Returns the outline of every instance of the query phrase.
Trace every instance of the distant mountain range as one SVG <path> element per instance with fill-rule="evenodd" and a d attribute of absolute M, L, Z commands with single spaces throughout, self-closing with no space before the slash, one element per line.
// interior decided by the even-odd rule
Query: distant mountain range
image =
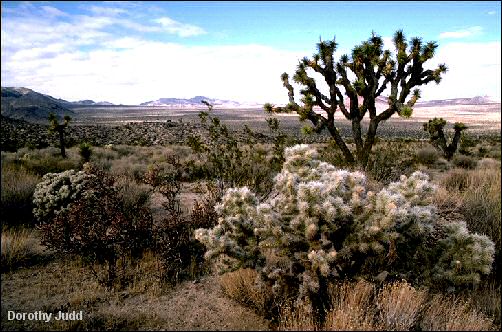
<path fill-rule="evenodd" d="M 105 106 L 124 106 L 122 105 L 115 105 L 106 101 L 100 102 L 95 102 L 92 100 L 83 100 L 72 102 L 39 93 L 27 88 L 21 87 L 1 87 L 1 114 L 9 118 L 26 120 L 32 122 L 42 122 L 46 123 L 48 115 L 51 111 L 61 118 L 65 115 L 75 116 L 73 109 L 84 107 Z M 260 108 L 264 105 L 256 103 L 250 103 L 246 104 L 235 101 L 210 98 L 202 96 L 197 96 L 188 99 L 178 98 L 160 98 L 156 100 L 145 102 L 135 106 L 153 106 L 173 108 L 191 108 L 198 109 L 207 107 L 202 103 L 203 99 L 211 104 L 216 108 L 228 108 L 232 109 L 247 108 Z M 462 98 L 425 101 L 417 102 L 416 107 L 434 107 L 457 105 L 475 105 L 500 104 L 500 101 L 486 96 L 478 96 L 471 98 Z M 382 109 L 386 108 L 387 100 L 385 97 L 377 97 L 377 108 Z"/>
<path fill-rule="evenodd" d="M 242 108 L 261 107 L 262 105 L 257 103 L 247 104 L 242 103 L 235 101 L 218 99 L 210 98 L 202 96 L 197 96 L 188 99 L 176 98 L 160 98 L 156 100 L 145 102 L 140 104 L 140 106 L 155 106 L 178 107 L 184 108 L 189 107 L 193 107 L 197 108 L 202 107 L 206 107 L 202 102 L 203 100 L 218 108 Z"/>
<path fill-rule="evenodd" d="M 500 101 L 488 96 L 478 96 L 470 98 L 459 98 L 439 100 L 419 101 L 416 104 L 416 106 L 424 107 L 441 106 L 464 105 L 479 105 L 496 104 L 500 104 Z"/>
<path fill-rule="evenodd" d="M 15 119 L 22 119 L 33 122 L 47 122 L 48 114 L 52 112 L 61 119 L 65 115 L 75 116 L 75 113 L 72 108 L 84 106 L 113 106 L 114 104 L 107 102 L 95 102 L 92 100 L 84 100 L 72 102 L 36 92 L 30 89 L 22 87 L 1 87 L 1 115 Z"/>

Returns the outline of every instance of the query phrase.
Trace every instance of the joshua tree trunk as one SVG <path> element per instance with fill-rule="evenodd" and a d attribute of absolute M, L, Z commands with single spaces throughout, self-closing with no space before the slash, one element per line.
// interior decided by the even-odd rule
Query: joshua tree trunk
<path fill-rule="evenodd" d="M 65 148 L 64 139 L 64 128 L 62 128 L 58 130 L 59 136 L 60 145 L 61 155 L 64 158 L 66 158 Z"/>

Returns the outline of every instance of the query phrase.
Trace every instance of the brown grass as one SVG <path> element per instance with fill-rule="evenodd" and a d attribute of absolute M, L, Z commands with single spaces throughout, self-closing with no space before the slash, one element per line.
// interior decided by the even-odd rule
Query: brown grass
<path fill-rule="evenodd" d="M 1 174 L 1 212 L 3 224 L 19 225 L 20 224 L 29 224 L 32 222 L 33 218 L 31 211 L 32 207 L 32 196 L 34 192 L 36 184 L 40 181 L 41 177 L 33 174 L 22 167 L 17 167 L 13 164 L 8 164 L 2 161 Z"/>
<path fill-rule="evenodd" d="M 399 331 L 400 330 L 410 330 L 415 324 L 418 318 L 418 315 L 423 305 L 427 295 L 427 292 L 423 290 L 418 290 L 414 288 L 409 284 L 406 281 L 385 285 L 378 295 L 376 302 L 380 312 L 379 319 L 385 330 Z"/>
<path fill-rule="evenodd" d="M 498 250 L 500 250 L 501 234 L 501 178 L 500 169 L 489 168 L 485 169 L 477 169 L 469 172 L 467 187 L 463 195 L 463 211 L 469 230 L 487 235 L 495 242 Z"/>
<path fill-rule="evenodd" d="M 245 269 L 240 269 L 236 271 L 226 273 L 219 277 L 219 282 L 223 291 L 227 296 L 236 301 L 243 304 L 254 308 L 258 312 L 262 313 L 266 310 L 267 296 L 256 284 L 257 272 L 252 269 L 247 268 Z"/>
<path fill-rule="evenodd" d="M 486 299 L 485 294 L 479 294 L 481 298 L 476 300 L 469 297 L 454 297 L 440 294 L 430 295 L 427 290 L 417 289 L 413 287 L 405 281 L 384 285 L 378 292 L 374 284 L 362 280 L 357 282 L 347 282 L 330 286 L 330 294 L 332 298 L 332 308 L 328 313 L 324 326 L 316 326 L 311 307 L 307 302 L 282 307 L 278 330 L 298 330 L 375 331 L 443 330 L 448 331 L 481 330 L 493 330 L 495 320 L 478 309 L 482 305 L 479 301 Z M 493 300 L 485 306 L 494 306 Z"/>
<path fill-rule="evenodd" d="M 35 236 L 35 231 L 26 228 L 12 229 L 3 228 L 1 236 L 1 261 L 2 271 L 11 270 L 21 266 L 25 266 L 34 263 L 45 255 L 43 246 L 41 246 L 39 239 Z"/>
<path fill-rule="evenodd" d="M 287 304 L 280 307 L 279 318 L 279 324 L 277 329 L 281 331 L 283 330 L 288 331 L 313 331 L 321 329 L 315 323 L 312 305 L 306 301 L 301 302 L 296 304 Z"/>
<path fill-rule="evenodd" d="M 485 331 L 493 329 L 492 320 L 488 318 L 478 310 L 471 308 L 470 302 L 453 297 L 437 294 L 427 303 L 427 307 L 424 311 L 420 324 L 421 329 L 425 331 Z"/>
<path fill-rule="evenodd" d="M 352 331 L 357 330 L 366 331 L 370 331 L 379 329 L 378 323 L 375 322 L 376 310 L 372 303 L 375 291 L 375 286 L 369 282 L 363 281 L 359 281 L 356 283 L 345 283 L 332 286 L 330 290 L 333 308 L 327 315 L 326 329 L 338 331 Z"/>

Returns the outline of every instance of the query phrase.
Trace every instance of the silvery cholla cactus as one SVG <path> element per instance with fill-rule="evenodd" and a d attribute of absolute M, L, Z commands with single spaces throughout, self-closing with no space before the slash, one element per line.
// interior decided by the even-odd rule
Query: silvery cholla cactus
<path fill-rule="evenodd" d="M 429 182 L 426 174 L 417 171 L 408 177 L 402 176 L 400 180 L 375 193 L 367 190 L 365 174 L 338 169 L 332 165 L 319 160 L 316 151 L 307 145 L 298 145 L 285 149 L 285 162 L 281 171 L 275 178 L 273 192 L 264 202 L 260 202 L 246 187 L 229 189 L 216 209 L 220 217 L 218 225 L 211 229 L 196 229 L 196 238 L 207 246 L 206 258 L 219 258 L 219 264 L 224 260 L 227 270 L 245 265 L 257 268 L 264 279 L 272 285 L 272 289 L 280 293 L 286 289 L 296 289 L 300 297 L 317 293 L 325 280 L 332 278 L 359 275 L 368 270 L 373 276 L 383 271 L 394 272 L 403 272 L 416 263 L 418 273 L 424 272 L 425 266 L 429 263 L 427 275 L 436 270 L 434 277 L 446 279 L 454 283 L 474 282 L 479 280 L 480 273 L 489 273 L 494 253 L 494 244 L 485 236 L 471 234 L 461 224 L 444 227 L 446 236 L 432 246 L 425 241 L 433 237 L 438 220 L 434 206 L 429 203 L 436 187 Z M 419 278 L 411 272 L 407 275 L 412 278 Z"/>
<path fill-rule="evenodd" d="M 39 222 L 44 222 L 49 221 L 63 210 L 67 208 L 69 204 L 81 196 L 85 189 L 87 183 L 97 176 L 84 171 L 68 170 L 60 173 L 48 173 L 43 176 L 42 181 L 37 184 L 34 192 L 33 199 L 34 206 L 33 213 Z"/>

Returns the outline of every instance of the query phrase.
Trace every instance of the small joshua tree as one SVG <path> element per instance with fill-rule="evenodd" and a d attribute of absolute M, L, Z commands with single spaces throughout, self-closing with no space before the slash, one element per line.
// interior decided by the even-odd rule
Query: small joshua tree
<path fill-rule="evenodd" d="M 66 115 L 64 117 L 64 122 L 60 124 L 55 114 L 51 112 L 48 118 L 50 126 L 49 127 L 49 132 L 52 133 L 58 133 L 59 139 L 60 148 L 61 152 L 61 156 L 66 159 L 64 135 L 65 131 L 65 130 L 71 120 L 70 116 Z"/>
<path fill-rule="evenodd" d="M 90 158 L 92 154 L 92 147 L 90 143 L 84 142 L 79 145 L 79 153 L 82 159 L 82 162 L 85 163 L 90 161 Z"/>
<path fill-rule="evenodd" d="M 418 172 L 390 184 L 378 192 L 367 191 L 365 174 L 337 169 L 333 165 L 320 161 L 316 151 L 307 145 L 299 145 L 285 149 L 285 160 L 282 170 L 275 178 L 272 193 L 262 202 L 246 187 L 228 189 L 219 204 L 215 208 L 219 216 L 218 223 L 213 229 L 197 229 L 194 236 L 207 247 L 206 258 L 214 261 L 220 272 L 245 267 L 256 268 L 259 272 L 261 285 L 268 288 L 280 299 L 295 297 L 299 300 L 306 299 L 311 303 L 322 321 L 329 306 L 327 287 L 330 280 L 343 278 L 366 277 L 374 278 L 383 273 L 417 283 L 460 285 L 478 282 L 481 274 L 489 273 L 493 261 L 494 243 L 485 236 L 469 233 L 464 223 L 443 226 L 431 201 L 435 186 L 429 182 L 426 174 Z"/>
<path fill-rule="evenodd" d="M 376 137 L 379 124 L 396 114 L 403 117 L 412 116 L 412 108 L 420 97 L 420 91 L 417 87 L 433 82 L 440 83 L 441 75 L 447 71 L 446 65 L 440 64 L 436 69 L 425 69 L 424 64 L 433 57 L 437 46 L 435 42 L 423 43 L 419 37 L 411 38 L 409 48 L 402 30 L 398 30 L 395 34 L 393 39 L 396 53 L 394 57 L 389 50 L 383 50 L 383 39 L 373 33 L 369 39 L 353 48 L 351 56 L 343 55 L 337 63 L 334 58 L 337 45 L 334 39 L 330 41 L 320 41 L 317 45 L 318 52 L 313 55 L 312 59 L 305 57 L 301 60 L 293 77 L 293 81 L 304 87 L 300 91 L 302 104 L 298 104 L 294 98 L 294 89 L 289 80 L 289 76 L 286 72 L 281 75 L 284 87 L 288 90 L 289 104 L 284 108 L 265 103 L 264 108 L 266 112 L 297 112 L 301 121 L 308 120 L 314 125 L 313 131 L 318 132 L 327 129 L 342 152 L 347 162 L 352 163 L 356 161 L 365 169 Z M 352 134 L 356 147 L 355 155 L 347 146 L 337 127 L 335 116 L 339 110 L 352 125 Z M 309 74 L 308 69 L 322 75 L 328 87 L 328 95 L 323 94 L 314 78 Z M 388 106 L 384 111 L 377 114 L 376 101 L 389 87 Z M 361 121 L 369 113 L 369 124 L 364 140 Z M 322 113 L 314 111 L 314 107 L 319 107 Z M 345 104 L 345 97 L 349 99 L 348 108 Z"/>
<path fill-rule="evenodd" d="M 467 129 L 466 125 L 460 122 L 456 122 L 454 125 L 454 135 L 450 144 L 447 144 L 446 137 L 444 132 L 444 128 L 446 124 L 446 120 L 439 118 L 434 118 L 423 124 L 424 131 L 428 132 L 430 136 L 430 141 L 433 146 L 437 149 L 441 151 L 446 159 L 450 161 L 457 149 L 458 144 L 461 138 L 462 131 Z"/>

